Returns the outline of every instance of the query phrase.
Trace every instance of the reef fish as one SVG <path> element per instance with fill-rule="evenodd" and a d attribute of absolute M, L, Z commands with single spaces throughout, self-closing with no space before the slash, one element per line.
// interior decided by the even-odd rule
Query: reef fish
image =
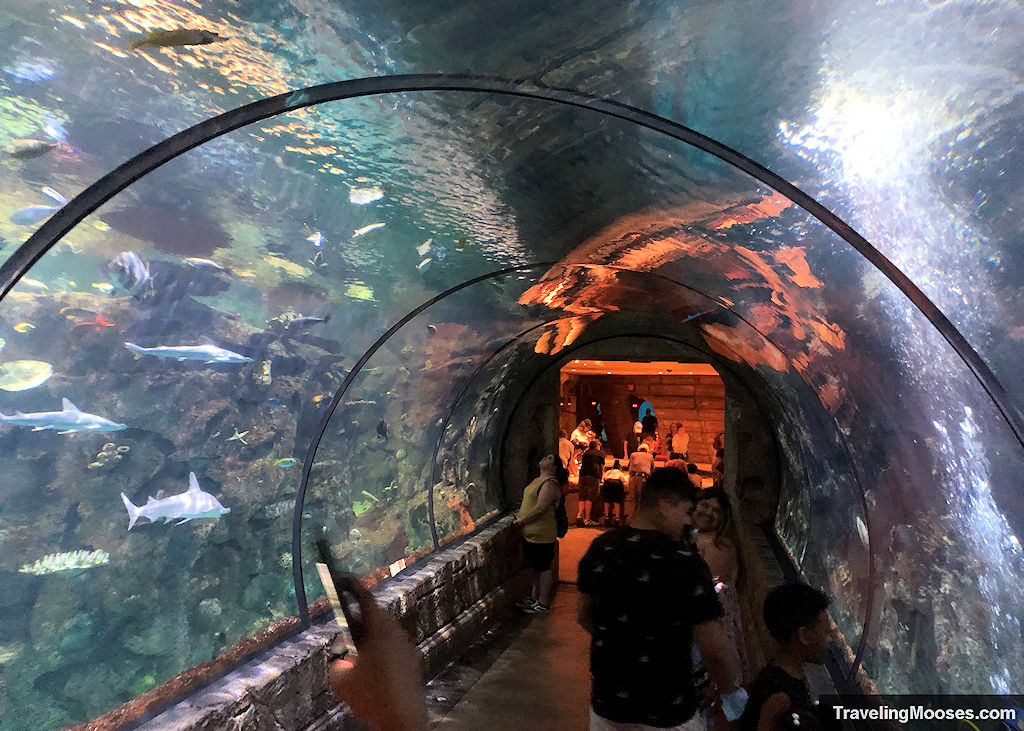
<path fill-rule="evenodd" d="M 35 329 L 35 325 L 27 322 L 20 322 L 13 326 L 13 329 L 17 332 L 23 334 Z"/>
<path fill-rule="evenodd" d="M 384 420 L 380 420 L 376 427 L 377 436 L 382 439 L 387 439 L 389 435 L 389 429 L 388 425 Z"/>
<path fill-rule="evenodd" d="M 286 329 L 289 331 L 298 331 L 307 329 L 313 325 L 323 323 L 327 323 L 332 315 L 328 314 L 323 317 L 303 316 L 297 317 L 289 322 Z"/>
<path fill-rule="evenodd" d="M 134 50 L 145 46 L 154 47 L 169 47 L 193 45 L 204 45 L 229 39 L 207 30 L 183 28 L 170 30 L 160 29 L 151 31 L 142 38 L 130 42 L 128 47 Z"/>
<path fill-rule="evenodd" d="M 30 139 L 15 139 L 3 148 L 6 154 L 18 159 L 31 159 L 42 156 L 57 147 L 57 143 L 44 140 Z"/>
<path fill-rule="evenodd" d="M 60 204 L 56 206 L 44 205 L 37 205 L 27 206 L 19 209 L 10 215 L 9 220 L 18 225 L 31 225 L 47 218 L 66 204 L 67 200 L 64 196 L 52 188 L 48 187 L 44 187 L 40 191 Z"/>
<path fill-rule="evenodd" d="M 283 468 L 287 468 L 293 466 L 297 463 L 297 460 L 291 457 L 277 459 L 274 463 L 275 466 Z"/>
<path fill-rule="evenodd" d="M 94 431 L 105 432 L 122 430 L 127 428 L 126 424 L 117 423 L 96 415 L 80 411 L 69 399 L 62 398 L 62 411 L 28 413 L 16 412 L 11 416 L 0 414 L 0 420 L 18 426 L 27 426 L 32 427 L 33 431 L 48 430 L 55 430 L 61 433 L 68 433 L 82 431 Z"/>
<path fill-rule="evenodd" d="M 211 494 L 200 489 L 195 472 L 189 472 L 189 487 L 186 492 L 159 500 L 150 496 L 146 504 L 141 507 L 135 506 L 123 492 L 121 494 L 122 500 L 128 512 L 130 520 L 128 530 L 132 528 L 141 516 L 153 522 L 160 520 L 167 522 L 180 519 L 176 526 L 196 518 L 217 518 L 230 512 L 230 508 L 226 508 Z"/>
<path fill-rule="evenodd" d="M 353 234 L 352 238 L 357 238 L 379 229 L 385 227 L 386 223 L 373 223 L 355 230 Z"/>
<path fill-rule="evenodd" d="M 306 240 L 311 243 L 314 247 L 321 248 L 323 243 L 323 236 L 321 232 L 318 231 L 308 236 Z"/>
<path fill-rule="evenodd" d="M 384 191 L 378 186 L 373 186 L 366 188 L 350 188 L 349 198 L 350 202 L 356 205 L 365 205 L 379 200 L 384 197 Z"/>
<path fill-rule="evenodd" d="M 22 61 L 3 68 L 4 72 L 13 77 L 22 81 L 33 82 L 46 81 L 52 79 L 56 76 L 56 69 L 53 61 L 37 57 L 30 61 Z"/>
<path fill-rule="evenodd" d="M 166 358 L 171 358 L 181 361 L 190 360 L 211 363 L 222 363 L 239 364 L 252 362 L 252 359 L 241 354 L 211 345 L 187 346 L 156 346 L 148 348 L 142 347 L 130 342 L 124 342 L 125 347 L 137 354 L 146 354 Z"/>
<path fill-rule="evenodd" d="M 153 283 L 148 266 L 135 251 L 123 251 L 115 259 L 101 267 L 104 272 L 112 277 L 115 283 L 134 297 L 140 294 Z"/>
<path fill-rule="evenodd" d="M 226 271 L 226 268 L 209 259 L 194 257 L 189 257 L 182 260 L 184 263 L 195 269 L 205 269 L 215 271 Z"/>

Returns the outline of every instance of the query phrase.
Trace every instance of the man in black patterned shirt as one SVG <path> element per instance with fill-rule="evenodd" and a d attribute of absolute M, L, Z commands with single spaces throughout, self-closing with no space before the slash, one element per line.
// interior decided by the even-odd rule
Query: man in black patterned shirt
<path fill-rule="evenodd" d="M 690 525 L 697 490 L 682 472 L 673 468 L 655 469 L 646 482 L 638 510 L 629 526 L 607 532 L 595 539 L 580 563 L 578 621 L 591 635 L 591 671 L 593 678 L 590 725 L 591 730 L 610 731 L 621 728 L 704 729 L 697 707 L 691 675 L 691 647 L 695 638 L 705 666 L 724 695 L 735 690 L 726 641 L 727 634 L 718 621 L 723 612 L 714 590 L 709 569 L 694 548 L 683 542 Z"/>

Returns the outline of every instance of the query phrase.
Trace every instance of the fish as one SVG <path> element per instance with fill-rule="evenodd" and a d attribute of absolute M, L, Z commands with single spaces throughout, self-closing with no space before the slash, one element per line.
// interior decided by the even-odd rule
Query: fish
<path fill-rule="evenodd" d="M 30 323 L 26 322 L 20 322 L 13 326 L 13 329 L 17 332 L 23 334 L 35 329 L 36 326 Z"/>
<path fill-rule="evenodd" d="M 110 295 L 114 294 L 115 290 L 114 284 L 106 283 L 92 283 L 90 286 L 105 294 Z"/>
<path fill-rule="evenodd" d="M 73 327 L 94 326 L 98 328 L 105 327 L 115 327 L 116 324 L 105 320 L 102 315 L 98 314 L 94 319 L 75 323 Z"/>
<path fill-rule="evenodd" d="M 355 230 L 353 234 L 352 238 L 357 238 L 365 235 L 375 230 L 385 227 L 386 223 L 373 223 Z"/>
<path fill-rule="evenodd" d="M 373 400 L 360 399 L 358 400 L 345 401 L 345 405 L 351 406 L 362 405 L 376 405 L 377 401 Z"/>
<path fill-rule="evenodd" d="M 101 267 L 105 274 L 109 274 L 117 285 L 128 292 L 131 296 L 136 297 L 152 286 L 152 278 L 147 264 L 135 251 L 122 251 L 115 259 Z"/>
<path fill-rule="evenodd" d="M 128 530 L 130 531 L 139 518 L 146 518 L 153 522 L 160 520 L 167 522 L 180 519 L 175 525 L 179 525 L 196 518 L 218 518 L 231 512 L 229 508 L 225 508 L 214 495 L 201 490 L 195 472 L 189 472 L 189 487 L 186 492 L 159 500 L 150 496 L 146 504 L 140 507 L 134 505 L 123 491 L 121 497 L 129 515 L 130 520 Z"/>
<path fill-rule="evenodd" d="M 865 548 L 869 548 L 869 536 L 867 528 L 864 522 L 860 516 L 855 516 L 855 523 L 858 535 Z"/>
<path fill-rule="evenodd" d="M 389 429 L 388 425 L 384 420 L 380 420 L 376 427 L 376 431 L 378 438 L 387 439 L 389 435 Z"/>
<path fill-rule="evenodd" d="M 4 152 L 12 157 L 25 160 L 40 157 L 51 151 L 57 147 L 56 143 L 44 140 L 30 139 L 15 139 L 4 147 Z"/>
<path fill-rule="evenodd" d="M 304 330 L 316 324 L 329 322 L 332 315 L 328 314 L 323 317 L 303 316 L 297 317 L 290 321 L 286 327 L 287 331 L 295 331 Z"/>
<path fill-rule="evenodd" d="M 183 259 L 184 263 L 193 268 L 203 270 L 203 269 L 217 271 L 227 271 L 226 268 L 209 259 L 194 257 L 190 257 Z"/>
<path fill-rule="evenodd" d="M 416 267 L 417 270 L 422 271 L 428 267 L 432 261 L 432 257 L 426 257 L 419 262 Z"/>
<path fill-rule="evenodd" d="M 10 215 L 9 220 L 18 225 L 30 225 L 41 221 L 47 218 L 66 204 L 67 204 L 67 199 L 54 189 L 47 186 L 41 189 L 43 193 L 60 204 L 56 206 L 46 205 L 33 205 L 24 207 L 16 211 Z"/>
<path fill-rule="evenodd" d="M 356 528 L 352 528 L 349 532 L 349 536 L 350 540 L 354 541 L 358 541 L 362 537 L 360 531 Z"/>
<path fill-rule="evenodd" d="M 170 47 L 194 45 L 203 45 L 228 40 L 211 31 L 199 29 L 179 28 L 174 30 L 159 29 L 151 31 L 142 38 L 134 40 L 127 45 L 132 51 L 142 47 Z"/>
<path fill-rule="evenodd" d="M 110 230 L 111 226 L 104 221 L 98 219 L 92 222 L 92 226 L 97 230 L 102 232 L 106 232 Z"/>
<path fill-rule="evenodd" d="M 52 60 L 37 57 L 29 61 L 23 61 L 4 67 L 4 72 L 17 79 L 32 83 L 50 80 L 56 77 L 56 68 Z"/>
<path fill-rule="evenodd" d="M 310 242 L 313 246 L 318 248 L 322 247 L 323 241 L 323 236 L 321 232 L 318 231 L 307 237 L 306 241 Z"/>
<path fill-rule="evenodd" d="M 286 408 L 286 406 L 283 402 L 276 398 L 269 398 L 265 403 L 272 409 L 277 409 Z"/>
<path fill-rule="evenodd" d="M 105 432 L 122 430 L 127 428 L 126 424 L 114 422 L 100 416 L 81 411 L 71 402 L 66 398 L 62 398 L 62 411 L 25 413 L 16 411 L 13 415 L 0 414 L 1 421 L 17 426 L 30 426 L 33 431 L 50 430 L 55 430 L 62 434 L 82 431 Z"/>
<path fill-rule="evenodd" d="M 313 258 L 314 259 L 306 260 L 314 267 L 323 268 L 327 267 L 327 262 L 323 261 L 323 249 L 318 249 Z"/>
<path fill-rule="evenodd" d="M 436 326 L 432 324 L 428 324 L 426 327 L 430 336 L 433 337 L 437 332 L 437 328 Z"/>
<path fill-rule="evenodd" d="M 142 347 L 130 342 L 124 342 L 125 347 L 138 355 L 146 354 L 164 358 L 171 358 L 181 361 L 189 360 L 210 363 L 219 363 L 240 364 L 252 362 L 252 358 L 247 357 L 235 352 L 224 349 L 211 345 L 185 346 L 166 346 Z"/>
<path fill-rule="evenodd" d="M 43 116 L 44 123 L 43 130 L 50 138 L 58 142 L 66 142 L 69 136 L 69 134 L 61 122 L 54 116 L 47 111 Z"/>
<path fill-rule="evenodd" d="M 350 188 L 349 198 L 350 202 L 356 205 L 365 205 L 379 200 L 384 197 L 384 191 L 378 186 L 373 186 L 366 188 Z"/>
<path fill-rule="evenodd" d="M 287 468 L 293 466 L 297 463 L 297 460 L 291 457 L 282 458 L 275 461 L 274 465 L 281 468 Z"/>
<path fill-rule="evenodd" d="M 27 277 L 22 277 L 18 282 L 18 286 L 23 286 L 32 291 L 41 292 L 48 291 L 48 286 L 44 283 L 35 279 Z"/>
<path fill-rule="evenodd" d="M 433 238 L 428 238 L 424 243 L 417 247 L 416 251 L 418 255 L 422 257 L 426 255 L 431 249 Z"/>

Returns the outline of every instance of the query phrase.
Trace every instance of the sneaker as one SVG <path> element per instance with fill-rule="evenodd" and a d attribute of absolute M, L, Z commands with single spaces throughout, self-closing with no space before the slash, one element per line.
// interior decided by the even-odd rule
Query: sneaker
<path fill-rule="evenodd" d="M 575 520 L 575 526 L 578 527 L 584 527 L 584 521 L 582 517 L 581 516 L 577 516 Z"/>
<path fill-rule="evenodd" d="M 583 526 L 586 527 L 592 527 L 596 525 L 597 525 L 593 520 L 587 519 L 589 520 L 584 521 Z"/>
<path fill-rule="evenodd" d="M 550 608 L 549 606 L 538 602 L 528 608 L 524 608 L 523 612 L 530 614 L 540 614 L 548 612 Z"/>
<path fill-rule="evenodd" d="M 515 603 L 516 607 L 524 610 L 528 610 L 535 606 L 537 601 L 531 597 L 527 597 Z"/>

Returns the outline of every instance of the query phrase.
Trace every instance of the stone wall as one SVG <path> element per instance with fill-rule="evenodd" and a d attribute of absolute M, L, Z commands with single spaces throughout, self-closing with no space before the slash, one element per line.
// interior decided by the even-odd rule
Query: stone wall
<path fill-rule="evenodd" d="M 376 600 L 402 623 L 422 651 L 425 677 L 432 677 L 458 656 L 484 632 L 510 616 L 514 600 L 528 591 L 529 575 L 523 568 L 517 533 L 507 530 L 512 516 L 502 518 L 459 545 L 442 550 L 418 566 L 375 589 Z M 147 731 L 183 729 L 349 729 L 358 728 L 326 684 L 327 651 L 339 628 L 333 623 L 315 625 L 285 642 L 271 648 L 138 727 Z"/>

